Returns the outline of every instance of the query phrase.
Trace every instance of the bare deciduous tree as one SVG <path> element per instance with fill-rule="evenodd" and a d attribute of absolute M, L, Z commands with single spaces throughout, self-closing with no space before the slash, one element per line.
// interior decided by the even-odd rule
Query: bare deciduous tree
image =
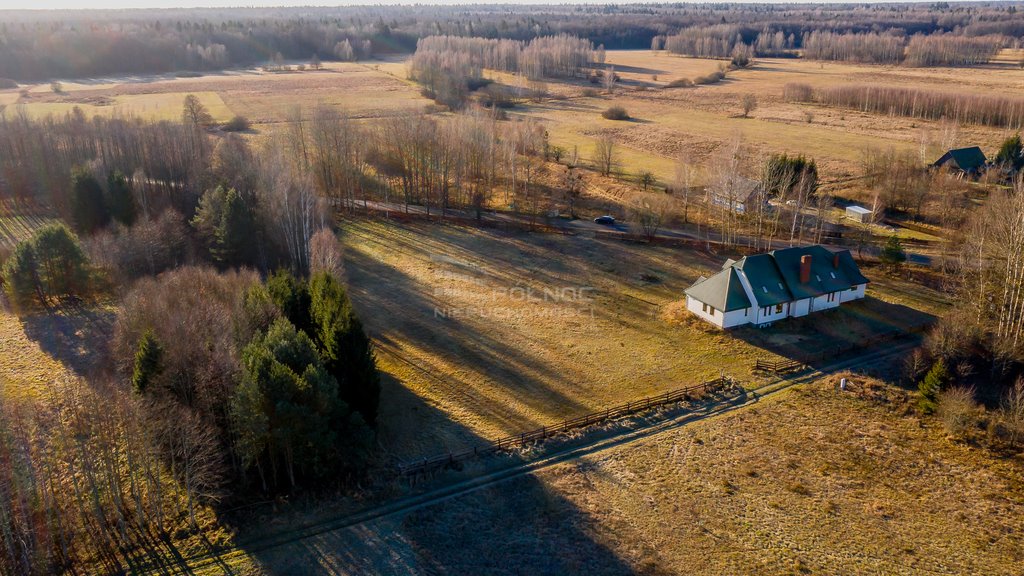
<path fill-rule="evenodd" d="M 595 144 L 594 161 L 600 173 L 605 176 L 610 176 L 617 164 L 617 150 L 613 138 L 609 135 L 604 135 L 599 138 Z"/>

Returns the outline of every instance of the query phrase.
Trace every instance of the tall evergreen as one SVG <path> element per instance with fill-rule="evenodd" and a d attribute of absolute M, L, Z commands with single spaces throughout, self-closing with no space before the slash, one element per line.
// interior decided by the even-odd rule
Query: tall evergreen
<path fill-rule="evenodd" d="M 233 266 L 245 265 L 253 263 L 255 259 L 256 225 L 253 212 L 238 192 L 234 189 L 230 189 L 225 198 L 220 222 L 216 232 L 216 248 L 213 252 L 214 257 L 223 264 Z"/>
<path fill-rule="evenodd" d="M 933 413 L 937 406 L 938 394 L 944 390 L 950 383 L 951 377 L 945 362 L 941 357 L 933 365 L 918 386 L 920 394 L 919 404 L 922 410 L 926 413 Z"/>
<path fill-rule="evenodd" d="M 154 378 L 160 374 L 162 370 L 163 349 L 157 340 L 152 330 L 147 330 L 140 340 L 134 360 L 134 367 L 132 379 L 133 389 L 140 394 L 144 394 Z"/>
<path fill-rule="evenodd" d="M 285 317 L 299 330 L 304 332 L 312 338 L 317 338 L 317 333 L 314 328 L 310 313 L 311 303 L 309 288 L 308 284 L 298 279 L 286 270 L 281 269 L 267 279 L 266 287 L 271 299 Z"/>
<path fill-rule="evenodd" d="M 327 368 L 338 380 L 342 397 L 348 404 L 361 413 L 364 419 L 371 425 L 375 424 L 380 397 L 380 381 L 370 340 L 354 311 L 344 286 L 333 276 L 325 272 L 317 273 L 310 281 L 311 313 L 318 340 Z"/>
<path fill-rule="evenodd" d="M 109 208 L 112 218 L 126 226 L 131 226 L 136 219 L 137 209 L 131 186 L 125 175 L 121 171 L 117 170 L 110 173 L 107 183 Z"/>
<path fill-rule="evenodd" d="M 104 197 L 103 190 L 99 182 L 89 169 L 77 166 L 72 173 L 72 187 L 70 201 L 70 206 L 73 225 L 78 233 L 91 233 L 107 225 L 110 220 L 110 213 Z"/>

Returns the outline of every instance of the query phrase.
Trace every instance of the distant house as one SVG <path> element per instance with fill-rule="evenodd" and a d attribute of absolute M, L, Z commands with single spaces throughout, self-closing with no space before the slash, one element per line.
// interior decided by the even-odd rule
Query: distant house
<path fill-rule="evenodd" d="M 978 176 L 985 168 L 987 163 L 987 159 L 979 146 L 950 150 L 945 153 L 936 161 L 931 165 L 936 168 L 946 169 L 961 178 L 965 177 L 972 178 Z"/>
<path fill-rule="evenodd" d="M 762 184 L 757 181 L 737 176 L 729 179 L 728 181 L 711 185 L 707 189 L 711 203 L 731 211 L 742 214 L 757 207 L 757 203 L 765 201 Z"/>
<path fill-rule="evenodd" d="M 858 205 L 851 205 L 846 208 L 845 214 L 847 218 L 859 222 L 870 222 L 871 220 L 872 210 Z"/>
<path fill-rule="evenodd" d="M 863 276 L 848 250 L 832 251 L 820 245 L 784 249 L 745 257 L 737 261 L 727 260 L 720 272 L 708 278 L 701 277 L 685 291 L 688 311 L 721 328 L 730 328 L 747 324 L 763 326 L 787 317 L 801 317 L 810 313 L 838 307 L 841 303 L 863 298 L 869 280 Z"/>

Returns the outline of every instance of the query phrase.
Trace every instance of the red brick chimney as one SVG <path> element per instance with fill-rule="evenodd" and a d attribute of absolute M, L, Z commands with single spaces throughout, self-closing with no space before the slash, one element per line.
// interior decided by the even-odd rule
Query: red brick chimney
<path fill-rule="evenodd" d="M 812 255 L 802 255 L 800 262 L 800 283 L 808 283 L 810 278 L 811 263 Z"/>
<path fill-rule="evenodd" d="M 834 269 L 838 269 L 839 267 L 840 260 L 839 253 L 834 253 L 833 258 L 833 265 Z"/>

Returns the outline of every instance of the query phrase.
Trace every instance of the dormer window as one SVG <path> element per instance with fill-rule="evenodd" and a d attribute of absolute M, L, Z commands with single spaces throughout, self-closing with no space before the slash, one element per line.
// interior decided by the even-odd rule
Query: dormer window
<path fill-rule="evenodd" d="M 778 284 L 780 290 L 783 290 L 784 288 L 783 284 L 780 281 Z"/>
<path fill-rule="evenodd" d="M 766 286 L 762 286 L 763 291 L 766 295 L 768 292 L 767 288 Z"/>
<path fill-rule="evenodd" d="M 818 275 L 816 274 L 815 276 L 818 282 L 822 282 L 821 281 L 820 275 Z"/>
<path fill-rule="evenodd" d="M 836 279 L 836 276 L 834 272 L 830 272 L 831 277 L 832 279 Z"/>

